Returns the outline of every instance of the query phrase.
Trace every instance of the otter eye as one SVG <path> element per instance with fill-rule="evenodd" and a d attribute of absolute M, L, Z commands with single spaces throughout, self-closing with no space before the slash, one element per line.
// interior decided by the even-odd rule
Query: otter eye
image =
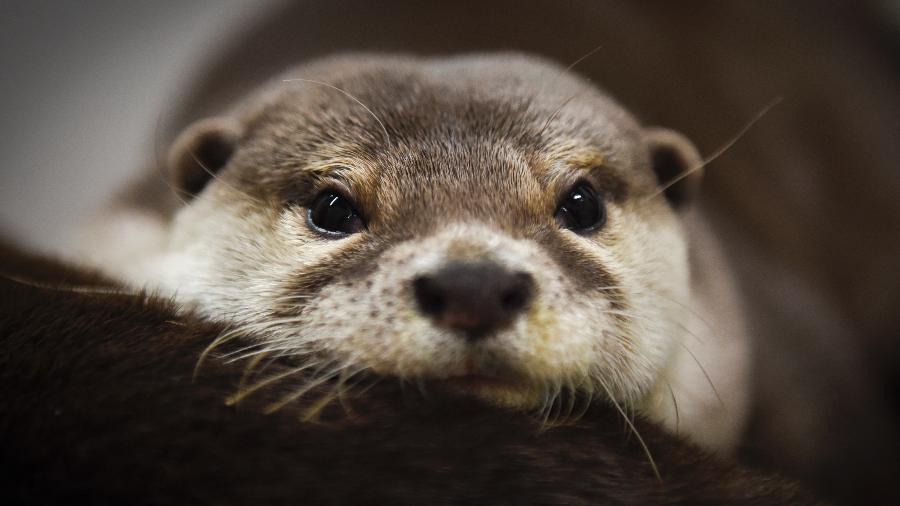
<path fill-rule="evenodd" d="M 364 227 L 364 222 L 349 200 L 341 195 L 332 191 L 325 191 L 318 196 L 309 208 L 308 221 L 315 230 L 328 234 L 342 236 L 360 232 Z"/>
<path fill-rule="evenodd" d="M 588 183 L 579 183 L 562 199 L 555 213 L 555 217 L 560 226 L 576 232 L 587 232 L 600 228 L 605 224 L 606 218 L 605 208 L 600 198 Z"/>

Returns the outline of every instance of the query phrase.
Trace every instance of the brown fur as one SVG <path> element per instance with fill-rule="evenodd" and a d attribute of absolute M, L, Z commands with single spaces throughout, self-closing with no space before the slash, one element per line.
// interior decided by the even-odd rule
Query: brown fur
<path fill-rule="evenodd" d="M 627 435 L 617 414 L 597 405 L 577 423 L 541 431 L 530 417 L 450 400 L 424 399 L 393 384 L 381 384 L 364 397 L 347 399 L 352 415 L 336 404 L 314 424 L 298 421 L 308 403 L 297 403 L 271 415 L 259 414 L 261 404 L 283 392 L 277 387 L 234 407 L 225 406 L 223 398 L 233 392 L 244 371 L 244 363 L 206 362 L 196 380 L 191 377 L 197 357 L 221 328 L 175 312 L 168 302 L 147 296 L 80 294 L 60 289 L 40 288 L 4 279 L 0 281 L 0 463 L 5 504 L 349 504 L 370 503 L 393 504 L 811 504 L 815 502 L 792 484 L 717 459 L 642 420 L 636 422 L 655 457 L 663 479 L 657 482 L 638 443 Z M 95 275 L 4 248 L 2 262 L 16 277 L 73 283 L 103 283 Z"/>

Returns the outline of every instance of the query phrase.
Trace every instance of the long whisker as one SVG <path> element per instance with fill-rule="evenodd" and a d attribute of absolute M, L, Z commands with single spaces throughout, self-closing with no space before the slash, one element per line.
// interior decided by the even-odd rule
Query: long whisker
<path fill-rule="evenodd" d="M 238 355 L 230 355 L 225 362 L 230 363 L 239 362 L 263 353 L 270 353 L 277 357 L 286 356 L 292 356 L 296 357 L 314 354 L 322 349 L 318 342 L 297 342 L 297 338 L 293 336 L 289 336 L 268 342 L 260 342 L 242 349 Z M 275 346 L 280 343 L 288 343 L 283 346 Z"/>
<path fill-rule="evenodd" d="M 364 375 L 356 381 L 350 382 L 353 378 L 352 374 L 345 379 L 347 380 L 341 380 L 347 384 L 346 388 L 338 391 L 338 400 L 344 411 L 347 416 L 353 416 L 354 413 L 352 408 L 349 403 L 348 394 L 356 390 L 359 385 L 364 383 L 371 376 Z M 366 393 L 372 388 L 383 378 L 377 377 L 362 389 L 356 391 L 356 395 L 360 395 Z M 354 375 L 363 372 L 369 368 L 365 367 L 358 371 Z"/>
<path fill-rule="evenodd" d="M 546 91 L 549 87 L 550 88 L 558 81 L 560 77 L 574 69 L 579 64 L 583 61 L 596 53 L 603 48 L 602 44 L 595 47 L 572 62 L 566 67 L 555 74 L 548 84 L 541 88 Z"/>
<path fill-rule="evenodd" d="M 203 364 L 213 350 L 231 340 L 240 337 L 242 329 L 238 328 L 239 329 L 225 330 L 211 342 L 201 353 L 194 368 L 192 377 L 195 382 L 199 374 L 200 370 Z"/>
<path fill-rule="evenodd" d="M 365 109 L 375 120 L 379 125 L 385 136 L 385 139 L 388 144 L 391 144 L 391 138 L 385 125 L 379 117 L 371 109 L 355 96 L 345 90 L 326 82 L 308 79 L 298 78 L 284 79 L 282 82 L 303 82 L 315 84 L 327 87 L 343 94 Z"/>
<path fill-rule="evenodd" d="M 306 422 L 312 421 L 320 414 L 323 409 L 335 399 L 341 399 L 344 393 L 343 389 L 346 381 L 365 369 L 365 367 L 360 367 L 347 375 L 347 368 L 342 368 L 340 372 L 338 380 L 332 387 L 330 391 L 321 397 L 311 406 L 304 411 L 301 421 Z"/>
<path fill-rule="evenodd" d="M 705 368 L 692 351 L 688 348 L 686 344 L 682 342 L 681 345 L 693 359 L 706 379 L 719 403 L 722 408 L 725 408 L 725 404 L 711 378 Z"/>
<path fill-rule="evenodd" d="M 602 379 L 597 378 L 601 386 L 606 392 L 607 397 L 623 418 L 625 422 L 638 441 L 644 452 L 653 471 L 658 481 L 662 482 L 662 479 L 657 466 L 648 446 L 643 439 L 633 423 L 620 405 L 612 395 L 610 390 Z"/>
<path fill-rule="evenodd" d="M 760 120 L 773 108 L 781 102 L 784 98 L 779 96 L 774 99 L 761 110 L 742 128 L 729 140 L 721 147 L 700 163 L 686 170 L 681 174 L 670 181 L 644 200 L 649 200 L 662 194 L 668 189 L 693 173 L 703 168 L 715 160 L 731 148 L 739 140 Z"/>
<path fill-rule="evenodd" d="M 220 355 L 218 358 L 222 360 L 226 360 L 230 363 L 249 357 L 241 355 L 247 351 L 263 347 L 272 347 L 267 349 L 271 351 L 278 349 L 276 345 L 287 343 L 293 343 L 292 349 L 299 349 L 298 344 L 300 344 L 296 336 L 290 335 L 282 338 L 260 340 L 239 348 Z M 283 325 L 290 325 L 297 322 L 292 319 L 284 319 L 265 323 L 265 325 L 257 326 L 253 326 L 253 328 L 242 328 L 240 333 L 244 335 L 256 335 L 263 334 L 271 328 Z"/>
<path fill-rule="evenodd" d="M 711 334 L 715 334 L 715 331 L 710 323 L 703 317 L 691 306 L 674 298 L 662 294 L 657 291 L 650 291 L 649 294 L 656 297 L 676 305 L 688 312 L 693 317 L 709 330 Z M 697 335 L 685 328 L 684 329 L 703 345 L 703 340 Z"/>
<path fill-rule="evenodd" d="M 340 373 L 343 368 L 339 368 L 305 384 L 304 386 L 293 393 L 284 397 L 280 400 L 267 406 L 263 411 L 266 415 L 271 414 L 279 410 L 288 404 L 298 399 L 316 387 L 332 379 Z"/>
<path fill-rule="evenodd" d="M 246 191 L 241 189 L 225 180 L 213 171 L 206 167 L 206 166 L 191 149 L 189 153 L 192 158 L 210 177 L 218 182 L 247 197 L 252 201 L 259 202 L 260 199 Z"/>
<path fill-rule="evenodd" d="M 601 313 L 615 316 L 619 316 L 635 320 L 648 322 L 649 323 L 654 323 L 657 321 L 647 316 L 627 311 L 615 310 L 603 310 Z M 685 325 L 680 322 L 674 322 L 679 328 L 691 337 L 698 341 L 702 345 L 704 341 Z M 641 328 L 647 329 L 646 325 Z M 710 331 L 713 331 L 710 326 Z"/>
<path fill-rule="evenodd" d="M 648 290 L 641 293 L 672 303 L 688 312 L 691 317 L 695 318 L 714 335 L 715 331 L 710 323 L 697 312 L 698 311 L 685 303 L 663 294 L 656 290 Z M 610 309 L 603 312 L 623 317 L 653 321 L 649 317 L 637 314 L 619 310 Z M 685 326 L 679 323 L 678 326 L 701 344 L 703 344 L 703 339 Z M 593 290 L 603 291 L 622 290 L 626 287 L 620 286 L 605 288 L 596 288 Z"/>
<path fill-rule="evenodd" d="M 668 380 L 664 380 L 668 389 L 673 405 L 675 412 L 675 433 L 678 434 L 679 430 L 680 423 L 679 410 L 677 400 L 673 389 L 671 385 Z"/>
<path fill-rule="evenodd" d="M 142 295 L 138 292 L 129 291 L 121 288 L 109 288 L 88 286 L 68 285 L 63 284 L 53 285 L 31 280 L 13 275 L 0 273 L 0 277 L 9 281 L 34 288 L 54 291 L 96 295 L 128 295 L 137 296 Z"/>
<path fill-rule="evenodd" d="M 257 383 L 250 387 L 239 391 L 226 399 L 226 405 L 231 406 L 235 405 L 251 394 L 267 386 L 293 375 L 298 374 L 303 371 L 320 364 L 320 362 L 310 362 L 298 367 L 289 369 L 288 370 L 270 377 Z"/>
<path fill-rule="evenodd" d="M 602 44 L 597 46 L 574 61 L 565 68 L 555 74 L 549 85 L 544 86 L 543 90 L 550 88 L 558 81 L 561 76 L 571 71 L 579 64 L 602 49 L 603 45 Z M 551 123 L 568 103 L 581 94 L 581 90 L 569 97 L 561 103 L 545 121 L 543 126 L 536 136 L 539 137 L 545 132 Z"/>
<path fill-rule="evenodd" d="M 581 407 L 577 412 L 573 413 L 573 420 L 580 420 L 590 408 L 594 395 L 592 383 L 583 381 L 581 385 L 576 389 L 582 399 Z"/>
<path fill-rule="evenodd" d="M 243 361 L 262 354 L 270 354 L 276 358 L 290 356 L 311 355 L 312 352 L 302 350 L 302 349 L 295 346 L 285 346 L 281 347 L 261 347 L 250 351 L 245 352 L 240 355 L 229 358 L 226 362 L 227 364 Z M 261 343 L 261 345 L 265 346 L 266 343 Z"/>
<path fill-rule="evenodd" d="M 555 77 L 558 79 L 559 76 L 572 70 L 579 64 L 586 59 L 592 56 L 603 48 L 603 44 L 600 44 L 574 61 Z"/>
<path fill-rule="evenodd" d="M 245 368 L 241 378 L 238 385 L 238 391 L 241 391 L 245 389 L 250 376 L 261 361 L 268 357 L 268 353 L 261 353 L 248 362 L 247 366 Z M 270 363 L 276 358 L 272 357 L 269 359 Z M 263 370 L 266 368 L 264 366 Z"/>
<path fill-rule="evenodd" d="M 542 429 L 546 429 L 555 425 L 556 421 L 559 417 L 560 406 L 559 404 L 562 387 L 561 382 L 557 380 L 555 380 L 547 385 L 547 392 L 543 413 Z M 555 412 L 557 416 L 552 416 Z"/>
<path fill-rule="evenodd" d="M 544 123 L 542 127 L 538 132 L 535 137 L 540 138 L 549 127 L 552 122 L 561 112 L 566 105 L 580 95 L 582 91 L 580 91 L 570 96 L 559 105 L 550 116 L 548 116 Z"/>

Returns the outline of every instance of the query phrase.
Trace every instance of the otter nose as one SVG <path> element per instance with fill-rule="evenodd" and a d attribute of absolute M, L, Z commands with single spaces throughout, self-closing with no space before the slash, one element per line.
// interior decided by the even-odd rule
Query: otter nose
<path fill-rule="evenodd" d="M 498 329 L 508 326 L 530 304 L 534 291 L 534 279 L 526 272 L 511 272 L 492 262 L 451 262 L 435 273 L 417 277 L 413 281 L 414 294 L 421 312 L 431 318 L 437 325 L 463 332 L 469 339 L 479 339 Z"/>

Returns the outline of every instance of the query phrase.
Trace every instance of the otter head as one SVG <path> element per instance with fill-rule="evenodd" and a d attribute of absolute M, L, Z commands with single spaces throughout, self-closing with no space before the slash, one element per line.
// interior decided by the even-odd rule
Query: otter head
<path fill-rule="evenodd" d="M 683 333 L 689 286 L 686 246 L 678 217 L 696 186 L 697 172 L 664 190 L 664 185 L 699 161 L 695 150 L 679 135 L 662 129 L 645 129 L 602 92 L 548 62 L 507 54 L 434 60 L 364 56 L 332 57 L 294 70 L 224 116 L 203 121 L 189 128 L 175 143 L 169 162 L 176 183 L 193 197 L 176 216 L 163 277 L 170 288 L 209 317 L 227 319 L 256 339 L 247 352 L 294 356 L 328 376 L 345 377 L 362 371 L 424 383 L 507 406 L 545 409 L 563 392 L 592 394 L 636 404 L 658 380 Z"/>

